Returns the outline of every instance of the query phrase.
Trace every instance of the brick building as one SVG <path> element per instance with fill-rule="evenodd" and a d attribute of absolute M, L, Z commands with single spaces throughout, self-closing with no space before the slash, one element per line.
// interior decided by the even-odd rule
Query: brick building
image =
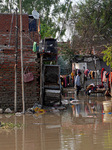
<path fill-rule="evenodd" d="M 16 26 L 16 15 L 14 14 L 0 14 L 0 108 L 4 109 L 10 107 L 13 111 L 14 109 L 14 101 L 15 73 L 15 64 L 16 60 L 15 53 L 16 55 L 15 48 L 16 36 L 15 32 Z M 29 64 L 30 70 L 31 71 L 32 71 L 34 76 L 34 80 L 33 81 L 28 83 L 24 83 L 25 93 L 25 109 L 32 107 L 35 102 L 39 101 L 40 89 L 40 83 L 39 85 L 40 79 L 40 62 L 39 57 L 37 60 L 37 53 L 34 53 L 32 49 L 34 41 L 39 42 L 39 35 L 37 29 L 37 25 L 36 20 L 26 14 L 23 14 L 22 18 L 23 24 L 23 58 L 24 70 Z M 21 76 L 21 70 L 20 41 L 19 31 L 20 27 L 19 22 L 19 14 L 18 16 L 18 42 L 17 63 L 17 111 L 21 111 L 22 109 L 22 101 Z"/>

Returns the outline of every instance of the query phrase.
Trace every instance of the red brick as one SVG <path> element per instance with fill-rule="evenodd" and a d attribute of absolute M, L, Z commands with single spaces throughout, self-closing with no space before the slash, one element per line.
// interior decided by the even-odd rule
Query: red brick
<path fill-rule="evenodd" d="M 7 107 L 11 107 L 11 109 L 14 109 L 14 96 L 15 72 L 14 68 L 15 64 L 15 22 L 15 15 L 14 17 L 14 21 L 13 21 L 11 38 L 10 43 L 11 47 L 9 48 L 5 47 L 7 48 L 4 47 L 5 43 L 7 47 L 9 43 L 10 23 L 12 18 L 12 15 L 10 14 L 0 14 L 0 21 L 1 19 L 0 26 L 0 47 L 2 44 L 4 48 L 4 51 L 0 52 L 0 55 L 4 57 L 0 57 L 0 62 L 2 62 L 0 65 L 0 90 L 1 102 L 4 110 Z M 27 39 L 24 35 L 23 37 L 23 48 L 24 64 L 24 68 L 26 67 L 27 63 L 27 61 L 30 65 L 30 71 L 32 71 L 34 75 L 34 81 L 30 83 L 26 83 L 24 84 L 25 88 L 25 101 L 27 102 L 26 109 L 29 107 L 32 107 L 35 102 L 38 100 L 39 100 L 40 91 L 39 87 L 40 87 L 39 83 L 38 78 L 40 75 L 40 70 L 37 69 L 37 64 L 39 67 L 40 65 L 40 61 L 38 63 L 35 63 L 36 53 L 35 54 L 32 50 L 33 42 L 30 41 L 28 37 Z M 18 49 L 17 66 L 17 92 L 18 104 L 17 106 L 18 110 L 22 111 L 22 103 L 21 98 L 22 100 L 21 90 L 22 92 L 21 85 L 21 58 L 20 60 L 21 55 L 21 51 L 22 50 Z M 28 36 L 29 36 L 28 21 L 28 15 L 23 15 L 23 30 L 25 30 L 25 34 Z M 34 35 L 34 41 L 35 39 L 38 43 L 39 37 L 39 36 L 37 32 L 35 32 Z M 33 40 L 33 33 L 30 33 L 30 36 Z M 18 34 L 18 39 L 20 40 L 19 36 Z M 32 60 L 32 62 L 28 62 L 31 60 Z M 20 41 L 17 42 L 20 44 Z"/>

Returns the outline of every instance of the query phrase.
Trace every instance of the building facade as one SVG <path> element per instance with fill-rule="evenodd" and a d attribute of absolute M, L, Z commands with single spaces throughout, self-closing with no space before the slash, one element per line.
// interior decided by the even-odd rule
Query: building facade
<path fill-rule="evenodd" d="M 3 110 L 9 107 L 12 110 L 14 110 L 14 103 L 15 83 L 15 67 L 17 63 L 17 111 L 21 111 L 22 109 L 22 100 L 21 71 L 21 61 L 20 40 L 20 17 L 18 14 L 18 26 L 16 20 L 17 19 L 15 14 L 0 14 L 0 108 L 3 108 Z M 40 61 L 39 57 L 37 60 L 37 53 L 34 53 L 32 49 L 34 41 L 38 43 L 39 43 L 39 40 L 40 36 L 38 33 L 37 27 L 36 20 L 35 20 L 27 15 L 28 14 L 24 14 L 22 15 L 23 33 L 23 62 L 24 72 L 27 66 L 28 68 L 29 66 L 29 71 L 31 71 L 32 72 L 34 76 L 34 80 L 28 83 L 24 83 L 25 99 L 25 110 L 30 107 L 32 107 L 35 103 L 39 101 L 40 95 Z M 16 42 L 18 41 L 17 47 L 17 53 L 16 50 Z M 18 32 L 16 32 L 16 27 L 18 30 Z M 19 38 L 18 39 L 18 40 L 15 39 Z"/>

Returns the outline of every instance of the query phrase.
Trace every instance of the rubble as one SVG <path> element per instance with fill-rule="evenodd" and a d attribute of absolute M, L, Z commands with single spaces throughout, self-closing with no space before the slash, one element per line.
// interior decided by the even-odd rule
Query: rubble
<path fill-rule="evenodd" d="M 10 108 L 6 108 L 8 109 L 5 109 L 4 113 L 12 113 L 12 110 Z"/>
<path fill-rule="evenodd" d="M 0 109 L 0 114 L 4 113 L 3 112 L 3 109 L 1 107 Z"/>

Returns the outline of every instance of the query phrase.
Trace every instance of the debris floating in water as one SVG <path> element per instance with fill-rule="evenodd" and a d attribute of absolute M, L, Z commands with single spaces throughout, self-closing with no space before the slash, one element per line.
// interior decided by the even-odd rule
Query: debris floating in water
<path fill-rule="evenodd" d="M 0 128 L 5 129 L 10 129 L 19 128 L 23 126 L 20 124 L 15 124 L 11 122 L 6 123 L 2 122 L 0 122 Z"/>

